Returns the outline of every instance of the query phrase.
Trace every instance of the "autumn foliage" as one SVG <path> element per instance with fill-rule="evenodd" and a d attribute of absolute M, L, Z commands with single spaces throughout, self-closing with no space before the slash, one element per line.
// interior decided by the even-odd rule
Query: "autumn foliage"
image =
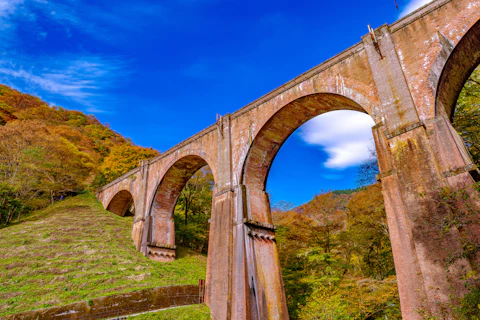
<path fill-rule="evenodd" d="M 400 319 L 399 301 L 392 254 L 380 184 L 375 184 L 348 194 L 328 192 L 316 196 L 308 203 L 288 211 L 274 211 L 274 223 L 278 226 L 277 241 L 288 306 L 291 319 Z"/>
<path fill-rule="evenodd" d="M 155 150 L 127 144 L 114 145 L 110 150 L 110 153 L 105 157 L 102 165 L 101 166 L 101 173 L 105 179 L 105 181 L 111 181 L 125 173 L 135 168 L 143 160 L 157 156 L 159 153 Z"/>
<path fill-rule="evenodd" d="M 37 97 L 22 93 L 0 84 L 0 225 L 5 225 L 20 217 L 22 213 L 42 207 L 64 196 L 75 194 L 90 188 L 94 189 L 113 180 L 139 165 L 139 161 L 153 157 L 159 154 L 156 150 L 139 147 L 101 123 L 93 116 L 60 107 L 52 107 Z"/>

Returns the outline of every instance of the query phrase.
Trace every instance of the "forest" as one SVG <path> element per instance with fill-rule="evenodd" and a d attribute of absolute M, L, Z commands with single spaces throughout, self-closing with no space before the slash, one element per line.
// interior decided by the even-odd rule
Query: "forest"
<path fill-rule="evenodd" d="M 0 84 L 0 226 L 9 224 L 13 221 L 20 219 L 22 215 L 36 209 L 42 208 L 62 198 L 97 188 L 138 166 L 139 161 L 156 156 L 159 152 L 150 148 L 135 146 L 132 141 L 115 132 L 106 125 L 101 124 L 94 116 L 56 106 L 50 106 L 39 98 L 17 91 Z"/>
<path fill-rule="evenodd" d="M 277 242 L 290 319 L 401 319 L 400 306 L 388 228 L 380 183 L 375 181 L 376 159 L 372 158 L 359 167 L 358 189 L 329 191 L 318 193 L 308 203 L 295 207 L 283 200 L 272 207 L 273 221 L 277 227 Z M 159 151 L 149 148 L 139 147 L 90 115 L 56 106 L 51 106 L 38 98 L 0 84 L 0 227 L 14 223 L 33 210 L 41 208 L 66 197 L 94 190 L 136 167 L 140 161 L 159 155 Z M 188 182 L 182 191 L 175 209 L 176 244 L 203 253 L 208 253 L 208 237 L 212 198 L 213 176 L 208 168 L 202 168 Z M 480 163 L 480 71 L 476 70 L 468 80 L 458 100 L 453 123 L 469 150 L 475 163 Z M 462 300 L 457 310 L 459 319 L 480 319 L 480 289 L 476 288 Z M 453 209 L 455 195 L 445 193 L 443 198 Z"/>

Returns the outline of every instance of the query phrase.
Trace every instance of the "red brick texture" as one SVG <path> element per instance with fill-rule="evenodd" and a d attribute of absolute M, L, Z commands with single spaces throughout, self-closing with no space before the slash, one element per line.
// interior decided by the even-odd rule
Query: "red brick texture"
<path fill-rule="evenodd" d="M 450 228 L 447 233 L 439 230 L 439 222 L 451 215 L 451 210 L 440 200 L 440 189 L 447 187 L 453 190 L 470 186 L 474 182 L 468 171 L 475 169 L 466 149 L 450 122 L 456 99 L 467 77 L 480 61 L 480 0 L 437 0 L 391 25 L 384 25 L 364 37 L 361 42 L 237 111 L 219 118 L 215 124 L 99 190 L 97 196 L 107 209 L 121 190 L 128 190 L 135 200 L 136 214 L 132 235 L 137 247 L 147 256 L 150 243 L 174 245 L 174 229 L 171 214 L 180 190 L 198 167 L 206 162 L 213 171 L 215 182 L 207 267 L 206 300 L 215 319 L 288 319 L 268 194 L 264 191 L 268 172 L 279 149 L 292 132 L 306 121 L 322 113 L 334 110 L 355 110 L 369 114 L 376 123 L 373 130 L 388 221 L 399 287 L 403 319 L 421 319 L 423 315 L 452 318 L 451 304 L 467 290 L 461 277 L 476 267 L 465 258 L 448 265 L 448 257 L 462 252 L 461 233 L 470 234 L 470 240 L 478 245 L 478 231 Z"/>

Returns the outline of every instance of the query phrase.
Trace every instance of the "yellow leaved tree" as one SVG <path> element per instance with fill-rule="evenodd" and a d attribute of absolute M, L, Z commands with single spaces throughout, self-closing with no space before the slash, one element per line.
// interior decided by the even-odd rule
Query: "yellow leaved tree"
<path fill-rule="evenodd" d="M 108 156 L 106 156 L 100 170 L 105 183 L 110 182 L 131 170 L 139 166 L 140 161 L 148 159 L 159 155 L 158 151 L 151 148 L 145 148 L 127 144 L 116 145 L 111 148 Z"/>

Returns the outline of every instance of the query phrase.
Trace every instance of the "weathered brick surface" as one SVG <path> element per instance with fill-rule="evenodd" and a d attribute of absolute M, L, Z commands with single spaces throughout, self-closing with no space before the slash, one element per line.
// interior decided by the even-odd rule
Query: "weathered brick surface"
<path fill-rule="evenodd" d="M 83 301 L 64 306 L 19 313 L 11 316 L 1 317 L 0 320 L 19 320 L 76 319 L 80 320 L 101 319 L 109 318 L 177 306 L 190 305 L 199 303 L 199 285 L 184 285 L 182 286 L 159 287 L 152 289 L 146 289 L 123 294 L 119 294 L 106 297 L 98 298 L 87 301 Z"/>
<path fill-rule="evenodd" d="M 269 198 L 265 190 L 266 180 L 272 163 L 280 147 L 294 130 L 314 116 L 334 110 L 355 110 L 369 114 L 376 123 L 373 129 L 396 269 L 403 317 L 407 319 L 420 319 L 422 314 L 450 318 L 452 297 L 466 292 L 461 276 L 473 268 L 469 261 L 460 259 L 447 269 L 446 259 L 450 254 L 461 252 L 460 231 L 454 228 L 442 235 L 437 223 L 452 214 L 439 198 L 440 189 L 446 187 L 457 189 L 470 186 L 474 182 L 466 170 L 473 166 L 464 144 L 449 122 L 457 97 L 468 75 L 480 62 L 480 0 L 437 0 L 391 25 L 384 25 L 374 31 L 374 41 L 369 33 L 359 43 L 239 110 L 221 118 L 213 125 L 128 174 L 99 190 L 98 197 L 106 208 L 123 189 L 131 193 L 135 202 L 136 214 L 132 235 L 136 244 L 146 255 L 149 242 L 174 245 L 173 209 L 179 193 L 187 180 L 201 165 L 208 164 L 213 172 L 215 182 L 207 267 L 207 301 L 215 319 L 284 319 L 288 317 L 275 241 L 270 240 L 275 230 L 264 229 L 265 235 L 259 234 L 254 226 L 243 221 L 256 221 L 267 226 L 272 223 Z M 477 229 L 463 231 L 475 243 L 480 242 Z"/>

